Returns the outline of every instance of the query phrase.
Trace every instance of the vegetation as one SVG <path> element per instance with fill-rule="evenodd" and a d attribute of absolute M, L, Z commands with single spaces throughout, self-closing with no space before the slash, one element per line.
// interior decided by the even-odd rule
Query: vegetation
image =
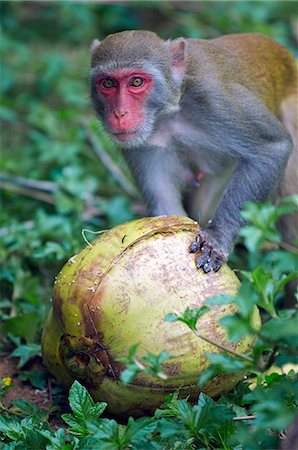
<path fill-rule="evenodd" d="M 41 365 L 40 352 L 41 331 L 49 308 L 54 278 L 66 260 L 84 246 L 81 229 L 102 230 L 142 215 L 145 211 L 120 154 L 101 128 L 91 108 L 88 90 L 88 47 L 94 37 L 100 38 L 109 33 L 129 28 L 145 28 L 155 30 L 162 36 L 214 37 L 224 33 L 258 31 L 271 35 L 295 52 L 295 2 L 288 1 L 194 2 L 124 2 L 109 4 L 66 2 L 2 2 L 1 3 L 2 33 L 0 45 L 2 57 L 2 105 L 0 109 L 2 148 L 0 181 L 2 190 L 1 241 L 0 248 L 2 295 L 0 303 L 3 363 L 10 357 L 18 363 L 1 380 L 0 448 L 29 450 L 112 449 L 248 449 L 277 449 L 287 429 L 298 415 L 297 406 L 298 390 L 296 361 L 298 342 L 297 312 L 284 307 L 286 284 L 297 275 L 298 259 L 294 249 L 283 244 L 274 224 L 280 215 L 297 208 L 297 198 L 287 199 L 277 206 L 249 204 L 244 214 L 249 224 L 242 230 L 237 249 L 230 261 L 230 266 L 237 269 L 242 281 L 240 292 L 235 299 L 225 297 L 210 299 L 209 304 L 235 301 L 239 308 L 238 314 L 223 319 L 229 338 L 235 340 L 251 332 L 249 316 L 256 304 L 261 309 L 263 321 L 256 343 L 250 354 L 243 358 L 228 354 L 208 356 L 212 364 L 197 382 L 201 384 L 223 371 L 232 373 L 244 368 L 248 376 L 232 392 L 213 400 L 201 394 L 195 406 L 174 395 L 165 399 L 165 403 L 153 416 L 121 423 L 104 415 L 105 403 L 95 404 L 84 387 L 76 381 L 68 393 L 55 383 Z M 167 353 L 160 355 L 150 355 L 142 361 L 143 369 L 160 376 Z M 174 313 L 165 320 L 181 320 L 201 338 L 195 322 L 204 311 L 188 311 L 179 316 Z M 136 346 L 128 354 L 124 381 L 130 382 L 140 369 Z M 51 407 L 37 404 L 38 392 L 47 392 Z M 32 386 L 30 398 L 25 401 L 20 386 Z"/>

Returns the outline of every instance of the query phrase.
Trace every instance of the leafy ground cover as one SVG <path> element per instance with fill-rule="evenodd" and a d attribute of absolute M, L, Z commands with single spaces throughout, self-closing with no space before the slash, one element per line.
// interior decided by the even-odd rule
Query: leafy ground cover
<path fill-rule="evenodd" d="M 213 304 L 237 303 L 238 313 L 220 320 L 232 341 L 252 333 L 257 335 L 257 340 L 249 354 L 240 355 L 235 352 L 227 351 L 222 354 L 208 354 L 211 364 L 198 380 L 200 386 L 222 372 L 233 374 L 242 370 L 247 374 L 233 391 L 214 400 L 203 394 L 199 396 L 197 403 L 191 404 L 185 399 L 178 399 L 178 393 L 166 396 L 164 405 L 155 412 L 154 416 L 137 419 L 129 418 L 127 424 L 104 415 L 105 403 L 94 403 L 87 391 L 81 384 L 75 381 L 69 392 L 68 409 L 65 395 L 45 371 L 39 358 L 40 346 L 36 343 L 24 344 L 14 337 L 15 348 L 11 356 L 18 358 L 18 372 L 17 387 L 12 387 L 11 362 L 2 363 L 7 369 L 6 376 L 2 378 L 2 395 L 0 427 L 4 449 L 116 449 L 195 449 L 199 448 L 252 449 L 276 449 L 281 441 L 284 448 L 294 448 L 290 430 L 286 432 L 298 415 L 298 378 L 297 373 L 298 321 L 297 310 L 278 307 L 278 302 L 284 299 L 284 287 L 298 275 L 298 254 L 294 247 L 286 245 L 287 250 L 280 250 L 283 244 L 275 227 L 276 219 L 286 211 L 298 210 L 298 198 L 287 199 L 279 206 L 250 204 L 244 213 L 251 222 L 240 231 L 244 242 L 251 252 L 246 253 L 248 266 L 250 257 L 258 264 L 254 269 L 240 271 L 242 285 L 236 297 L 222 296 L 209 299 L 204 307 L 197 309 L 187 309 L 182 314 L 173 313 L 164 318 L 170 322 L 179 320 L 191 329 L 200 340 L 204 337 L 196 325 L 197 321 Z M 142 371 L 161 377 L 165 376 L 162 365 L 169 356 L 167 352 L 156 355 L 149 354 L 140 361 L 136 345 L 131 348 L 125 361 L 126 369 L 122 374 L 122 381 L 128 383 Z M 263 315 L 263 325 L 258 329 L 252 329 L 250 315 L 257 304 Z M 20 387 L 19 380 L 28 381 L 39 389 L 26 398 L 26 389 Z M 16 397 L 8 397 L 10 392 L 16 391 Z M 22 399 L 16 399 L 21 393 Z"/>
<path fill-rule="evenodd" d="M 88 48 L 91 40 L 125 28 L 150 28 L 164 36 L 213 37 L 224 33 L 259 31 L 273 36 L 295 52 L 295 3 L 286 1 L 242 2 L 181 2 L 140 3 L 86 4 L 67 2 L 1 2 L 1 19 L 3 31 L 0 42 L 2 63 L 1 79 L 2 103 L 0 110 L 2 147 L 0 180 L 2 197 L 0 260 L 1 293 L 0 308 L 1 330 L 1 389 L 0 448 L 9 449 L 149 449 L 196 449 L 200 448 L 249 449 L 293 448 L 290 430 L 286 439 L 285 432 L 297 416 L 297 313 L 285 306 L 285 287 L 296 274 L 298 263 L 294 248 L 283 244 L 274 224 L 281 214 L 297 208 L 297 199 L 288 200 L 278 206 L 250 205 L 244 214 L 249 223 L 242 231 L 238 246 L 229 263 L 241 277 L 242 287 L 235 301 L 240 309 L 237 315 L 226 318 L 224 325 L 231 340 L 251 332 L 249 316 L 255 304 L 262 310 L 263 324 L 254 347 L 244 360 L 231 354 L 209 355 L 211 366 L 198 382 L 202 384 L 221 371 L 233 372 L 245 367 L 248 376 L 232 392 L 214 400 L 202 395 L 194 405 L 174 396 L 165 399 L 165 405 L 151 417 L 123 423 L 107 416 L 104 404 L 94 404 L 84 387 L 76 382 L 68 393 L 52 379 L 43 366 L 40 355 L 40 336 L 51 302 L 51 291 L 54 279 L 64 262 L 84 246 L 81 229 L 101 230 L 142 215 L 145 211 L 119 153 L 101 129 L 91 109 L 88 88 Z M 143 369 L 160 376 L 166 354 L 152 355 L 139 362 L 137 346 L 128 353 L 124 381 L 129 382 Z M 166 320 L 180 320 L 200 337 L 195 323 L 202 311 L 184 311 L 181 316 L 173 315 Z M 230 302 L 230 297 L 210 300 L 209 308 L 215 302 Z"/>

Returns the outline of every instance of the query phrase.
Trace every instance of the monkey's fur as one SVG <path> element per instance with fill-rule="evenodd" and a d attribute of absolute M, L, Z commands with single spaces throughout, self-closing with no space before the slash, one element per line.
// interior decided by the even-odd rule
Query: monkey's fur
<path fill-rule="evenodd" d="M 257 34 L 229 35 L 209 40 L 180 38 L 173 41 L 164 41 L 155 34 L 147 31 L 125 31 L 109 36 L 101 42 L 95 40 L 92 46 L 91 71 L 91 90 L 94 106 L 107 130 L 111 133 L 106 114 L 107 106 L 96 85 L 98 77 L 116 73 L 124 68 L 142 70 L 153 78 L 153 86 L 143 104 L 144 121 L 138 128 L 138 135 L 124 141 L 114 138 L 121 146 L 125 157 L 148 205 L 149 213 L 153 215 L 186 215 L 183 205 L 183 197 L 187 189 L 187 181 L 202 171 L 204 176 L 195 196 L 189 215 L 197 215 L 204 228 L 190 248 L 192 252 L 200 251 L 196 264 L 205 271 L 218 270 L 230 252 L 239 228 L 243 223 L 240 213 L 245 201 L 263 201 L 278 194 L 283 196 L 298 193 L 297 104 L 297 71 L 295 61 L 288 50 L 267 37 Z M 297 224 L 293 215 L 283 226 L 286 241 L 292 241 L 297 231 Z"/>

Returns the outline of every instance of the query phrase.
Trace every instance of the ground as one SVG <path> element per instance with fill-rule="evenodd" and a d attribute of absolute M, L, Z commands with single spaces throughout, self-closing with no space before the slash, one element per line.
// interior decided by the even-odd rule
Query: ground
<path fill-rule="evenodd" d="M 7 354 L 2 354 L 0 361 L 0 378 L 10 378 L 12 387 L 5 392 L 2 401 L 3 408 L 8 408 L 12 406 L 12 402 L 16 400 L 25 400 L 35 405 L 40 409 L 44 409 L 48 411 L 53 406 L 52 393 L 52 379 L 49 374 L 47 386 L 41 390 L 34 387 L 28 382 L 23 382 L 19 380 L 19 369 L 17 368 L 18 358 L 11 357 Z M 49 423 L 54 429 L 65 425 L 61 418 L 61 411 L 56 412 L 50 416 Z M 43 371 L 47 374 L 46 370 L 42 364 L 40 359 L 37 358 L 29 365 L 28 370 L 34 370 Z M 12 411 L 17 411 L 14 407 Z M 65 402 L 67 406 L 67 401 L 65 398 Z"/>

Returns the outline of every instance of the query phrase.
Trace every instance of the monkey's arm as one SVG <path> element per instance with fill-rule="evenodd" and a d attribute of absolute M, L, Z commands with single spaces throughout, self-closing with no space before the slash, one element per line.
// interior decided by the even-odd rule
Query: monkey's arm
<path fill-rule="evenodd" d="M 268 179 L 268 175 L 265 160 L 264 163 L 258 162 L 240 163 L 231 181 L 227 187 L 223 195 L 212 219 L 206 228 L 199 231 L 196 240 L 190 247 L 191 252 L 201 251 L 196 261 L 197 267 L 202 269 L 206 272 L 219 270 L 223 261 L 227 259 L 240 227 L 244 222 L 240 212 L 242 210 L 244 201 L 252 200 L 261 200 L 267 197 L 265 192 L 271 184 L 272 180 Z"/>
<path fill-rule="evenodd" d="M 154 216 L 163 215 L 187 215 L 182 205 L 181 194 L 185 180 L 184 174 L 187 169 L 183 169 L 176 153 L 164 148 L 150 146 L 143 148 L 136 148 L 124 150 L 124 155 L 141 191 L 148 207 L 148 212 Z"/>
<path fill-rule="evenodd" d="M 199 231 L 196 241 L 190 247 L 191 252 L 202 251 L 197 259 L 197 266 L 207 272 L 211 270 L 218 270 L 230 252 L 235 238 L 240 227 L 244 222 L 241 213 L 245 201 L 263 201 L 274 195 L 282 176 L 286 164 L 293 145 L 290 136 L 277 118 L 254 96 L 244 88 L 237 86 L 237 109 L 228 114 L 230 125 L 224 117 L 217 133 L 223 134 L 232 154 L 237 163 L 237 167 L 231 180 L 223 194 L 213 217 L 206 229 Z M 238 115 L 238 121 L 234 119 L 236 110 Z"/>

